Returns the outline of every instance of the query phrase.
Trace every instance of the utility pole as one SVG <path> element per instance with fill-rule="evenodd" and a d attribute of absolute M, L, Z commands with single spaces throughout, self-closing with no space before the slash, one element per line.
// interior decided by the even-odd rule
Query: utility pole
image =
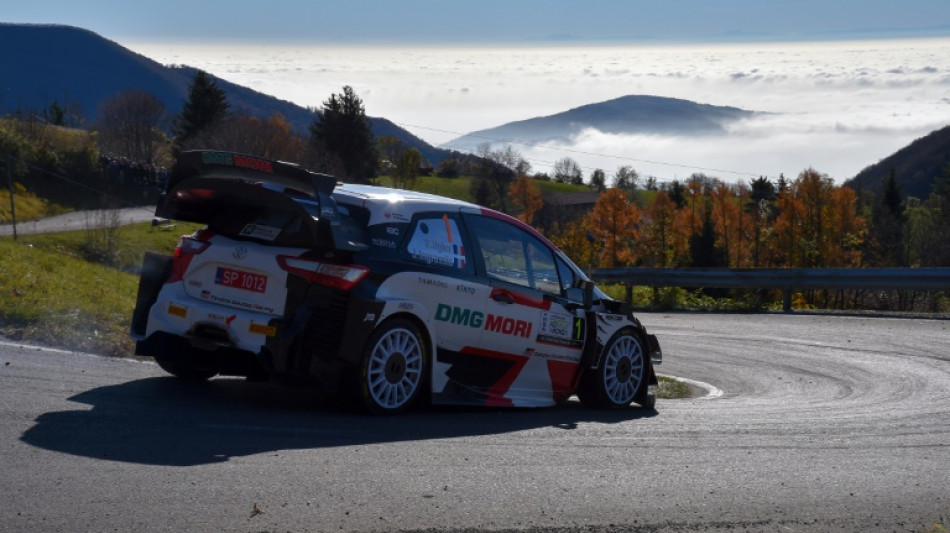
<path fill-rule="evenodd" d="M 11 168 L 12 164 L 12 160 L 10 155 L 7 155 L 5 159 L 6 173 L 8 183 L 10 198 L 13 235 L 14 242 L 17 240 L 16 217 L 14 191 Z"/>

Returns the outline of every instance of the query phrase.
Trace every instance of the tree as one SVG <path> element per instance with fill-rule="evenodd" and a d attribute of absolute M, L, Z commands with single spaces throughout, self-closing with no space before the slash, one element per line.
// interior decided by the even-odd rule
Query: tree
<path fill-rule="evenodd" d="M 556 161 L 553 168 L 553 181 L 557 183 L 564 183 L 583 184 L 583 174 L 580 165 L 573 159 L 569 157 L 565 157 Z"/>
<path fill-rule="evenodd" d="M 160 148 L 165 146 L 165 139 L 160 127 L 165 115 L 165 105 L 149 92 L 138 90 L 123 91 L 104 101 L 97 114 L 96 121 L 100 151 L 136 161 L 151 163 L 155 160 Z"/>
<path fill-rule="evenodd" d="M 413 189 L 421 167 L 423 158 L 421 153 L 415 147 L 402 150 L 399 154 L 393 170 L 392 177 L 394 186 L 400 188 L 409 190 Z"/>
<path fill-rule="evenodd" d="M 526 176 L 520 176 L 510 185 L 508 194 L 512 204 L 517 213 L 517 218 L 528 224 L 532 224 L 536 213 L 543 207 L 543 201 L 540 189 L 534 180 Z"/>
<path fill-rule="evenodd" d="M 775 187 L 767 177 L 762 176 L 751 181 L 750 201 L 746 206 L 745 210 L 752 214 L 753 232 L 752 259 L 752 267 L 757 268 L 761 266 L 761 257 L 763 246 L 763 232 L 773 220 L 776 212 L 774 204 L 776 193 Z"/>
<path fill-rule="evenodd" d="M 362 101 L 350 86 L 344 86 L 342 94 L 332 94 L 317 113 L 314 122 L 310 125 L 311 143 L 338 157 L 342 164 L 344 175 L 339 177 L 345 181 L 360 183 L 369 183 L 376 177 L 378 166 L 374 139 L 370 122 L 366 115 Z"/>
<path fill-rule="evenodd" d="M 43 113 L 43 117 L 49 124 L 54 125 L 61 126 L 65 125 L 66 110 L 60 105 L 58 101 L 54 99 L 48 108 Z"/>
<path fill-rule="evenodd" d="M 225 91 L 219 87 L 213 78 L 203 71 L 198 70 L 193 78 L 189 88 L 189 97 L 185 103 L 181 113 L 174 121 L 173 130 L 176 149 L 181 150 L 194 147 L 192 141 L 199 134 L 212 128 L 227 115 L 229 108 Z"/>
<path fill-rule="evenodd" d="M 603 192 L 606 187 L 606 176 L 603 170 L 598 168 L 593 171 L 591 175 L 590 187 L 598 192 Z"/>
<path fill-rule="evenodd" d="M 901 187 L 892 168 L 883 185 L 883 192 L 880 201 L 876 202 L 871 210 L 870 237 L 869 241 L 870 261 L 877 266 L 906 266 L 906 257 L 903 237 L 906 221 L 906 207 Z"/>
<path fill-rule="evenodd" d="M 637 206 L 629 202 L 624 191 L 615 188 L 607 191 L 600 195 L 593 210 L 587 215 L 587 223 L 597 243 L 603 243 L 599 256 L 601 265 L 609 268 L 630 265 L 634 264 L 635 258 L 633 247 L 634 242 L 639 236 L 638 224 L 641 218 L 641 213 Z"/>
<path fill-rule="evenodd" d="M 460 174 L 461 164 L 457 158 L 448 158 L 439 162 L 436 172 L 437 176 L 444 178 L 457 178 Z"/>
<path fill-rule="evenodd" d="M 294 133 L 291 125 L 279 114 L 275 114 L 266 120 L 256 116 L 230 114 L 222 119 L 217 126 L 196 136 L 195 141 L 200 143 L 203 148 L 237 152 L 273 159 L 292 161 L 300 161 L 304 158 L 305 140 Z"/>
<path fill-rule="evenodd" d="M 655 197 L 653 202 L 646 210 L 647 223 L 643 233 L 645 237 L 645 253 L 640 254 L 648 257 L 650 266 L 666 267 L 671 266 L 675 256 L 674 233 L 674 225 L 677 209 L 676 204 L 666 192 L 660 191 Z"/>
<path fill-rule="evenodd" d="M 636 190 L 639 177 L 638 173 L 634 170 L 632 166 L 625 165 L 618 168 L 614 175 L 613 187 L 623 189 Z"/>

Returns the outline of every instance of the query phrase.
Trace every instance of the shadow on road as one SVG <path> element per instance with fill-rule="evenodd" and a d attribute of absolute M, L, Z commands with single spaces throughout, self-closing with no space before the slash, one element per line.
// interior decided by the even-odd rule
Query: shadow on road
<path fill-rule="evenodd" d="M 21 441 L 37 447 L 79 456 L 134 463 L 179 466 L 205 464 L 226 461 L 230 458 L 289 449 L 307 449 L 499 434 L 546 427 L 573 431 L 581 422 L 619 423 L 657 415 L 656 411 L 632 408 L 615 411 L 601 411 L 582 408 L 576 401 L 550 409 L 482 409 L 431 407 L 416 410 L 393 417 L 370 417 L 324 406 L 317 397 L 308 392 L 233 379 L 218 379 L 202 384 L 190 384 L 172 377 L 161 377 L 96 388 L 73 396 L 69 400 L 89 405 L 93 408 L 46 413 L 36 418 L 35 425 L 22 434 Z"/>

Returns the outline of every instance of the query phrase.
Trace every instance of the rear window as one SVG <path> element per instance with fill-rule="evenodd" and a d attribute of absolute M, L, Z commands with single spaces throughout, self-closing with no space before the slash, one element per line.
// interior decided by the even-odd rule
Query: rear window
<path fill-rule="evenodd" d="M 248 205 L 237 205 L 226 208 L 219 212 L 209 224 L 209 228 L 216 233 L 235 239 L 252 240 L 277 246 L 296 247 L 333 247 L 333 239 L 329 234 L 313 235 L 314 226 L 304 219 L 300 211 L 293 212 L 267 207 Z M 341 208 L 338 215 L 333 222 L 337 225 L 335 229 L 350 242 L 365 242 L 365 223 L 360 224 L 358 209 L 355 217 L 351 215 L 352 208 Z M 314 218 L 318 217 L 316 202 L 298 201 Z"/>

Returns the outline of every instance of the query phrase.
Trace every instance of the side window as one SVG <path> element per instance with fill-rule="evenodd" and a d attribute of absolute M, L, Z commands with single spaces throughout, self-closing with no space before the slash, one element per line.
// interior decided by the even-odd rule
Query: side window
<path fill-rule="evenodd" d="M 412 260 L 431 266 L 437 266 L 461 271 L 465 271 L 467 266 L 465 242 L 455 219 L 445 214 L 440 217 L 436 215 L 419 217 L 412 229 L 406 249 Z"/>
<path fill-rule="evenodd" d="M 574 271 L 560 258 L 556 256 L 555 260 L 560 281 L 561 294 L 565 294 L 567 290 L 575 285 L 576 280 Z"/>
<path fill-rule="evenodd" d="M 552 251 L 533 236 L 519 228 L 500 220 L 482 216 L 468 216 L 466 221 L 478 245 L 480 256 L 487 276 L 507 282 L 554 294 L 561 294 L 558 271 Z"/>

